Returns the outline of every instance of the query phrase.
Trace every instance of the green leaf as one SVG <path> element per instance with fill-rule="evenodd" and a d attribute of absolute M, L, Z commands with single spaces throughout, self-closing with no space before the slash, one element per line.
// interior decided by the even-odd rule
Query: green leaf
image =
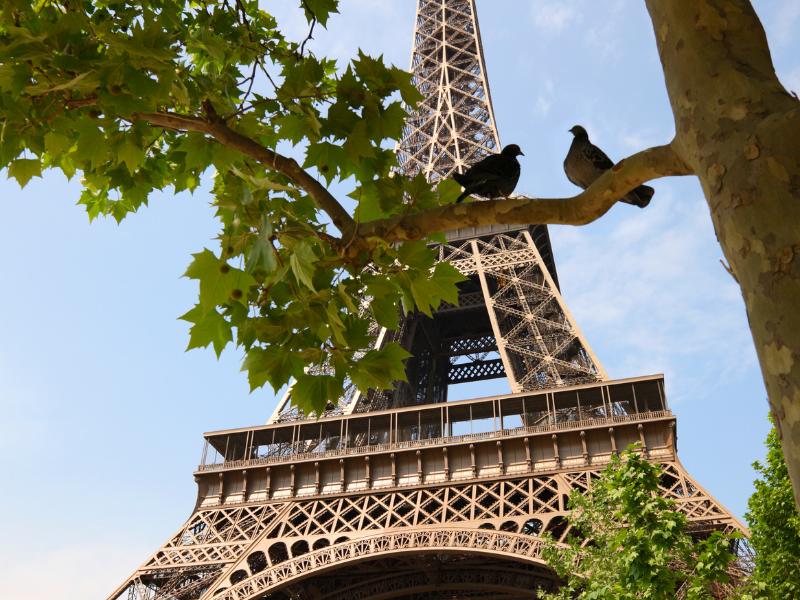
<path fill-rule="evenodd" d="M 231 171 L 257 189 L 261 190 L 290 191 L 295 189 L 295 188 L 274 182 L 267 178 L 257 178 L 240 171 L 237 167 L 232 167 Z"/>
<path fill-rule="evenodd" d="M 423 101 L 425 98 L 423 95 L 412 81 L 412 74 L 407 71 L 395 67 L 391 67 L 390 74 L 393 82 L 400 91 L 403 102 L 413 110 L 417 108 L 418 103 Z"/>
<path fill-rule="evenodd" d="M 349 108 L 346 102 L 340 100 L 329 107 L 324 123 L 326 135 L 332 135 L 339 139 L 346 139 L 352 130 L 358 122 L 360 118 L 358 114 Z"/>
<path fill-rule="evenodd" d="M 359 187 L 348 195 L 359 202 L 357 214 L 359 221 L 367 221 L 387 217 L 403 208 L 404 193 L 403 189 L 404 183 L 401 176 L 383 178 L 365 182 Z"/>
<path fill-rule="evenodd" d="M 382 56 L 377 59 L 365 54 L 360 49 L 358 55 L 358 59 L 352 61 L 355 68 L 355 73 L 360 79 L 370 81 L 383 81 L 385 76 L 390 72 L 384 63 Z"/>
<path fill-rule="evenodd" d="M 21 188 L 25 187 L 32 177 L 41 177 L 41 162 L 37 159 L 16 159 L 9 165 L 8 169 L 7 178 L 15 177 Z"/>
<path fill-rule="evenodd" d="M 438 289 L 437 293 L 441 299 L 451 304 L 458 305 L 458 289 L 457 284 L 468 280 L 468 277 L 464 276 L 458 269 L 448 262 L 438 262 L 434 269 L 434 274 L 432 279 L 436 285 Z"/>
<path fill-rule="evenodd" d="M 422 270 L 426 270 L 434 267 L 436 256 L 435 250 L 428 248 L 425 242 L 420 241 L 416 242 L 405 242 L 400 245 L 398 249 L 398 259 L 402 265 L 415 269 Z"/>
<path fill-rule="evenodd" d="M 180 78 L 176 77 L 173 81 L 171 87 L 171 93 L 173 97 L 174 97 L 185 106 L 188 106 L 190 101 L 189 96 L 188 90 L 186 86 Z"/>
<path fill-rule="evenodd" d="M 319 132 L 321 128 L 321 123 L 313 114 L 302 112 L 301 114 L 293 113 L 278 118 L 274 121 L 279 127 L 279 134 L 282 139 L 291 140 L 294 146 L 307 138 L 311 141 L 317 141 L 319 138 Z"/>
<path fill-rule="evenodd" d="M 260 229 L 255 241 L 250 249 L 245 265 L 245 272 L 252 275 L 258 266 L 261 266 L 269 273 L 275 270 L 278 266 L 275 256 L 275 251 L 270 239 L 272 232 L 272 228 L 271 223 L 266 216 L 262 216 Z"/>
<path fill-rule="evenodd" d="M 205 312 L 200 304 L 179 318 L 194 324 L 190 329 L 190 341 L 186 351 L 195 348 L 204 348 L 212 343 L 218 359 L 226 344 L 233 341 L 231 324 L 227 321 L 215 310 Z"/>
<path fill-rule="evenodd" d="M 95 168 L 107 159 L 108 151 L 108 147 L 105 135 L 98 126 L 88 119 L 82 119 L 75 122 L 74 129 L 78 133 L 77 140 L 77 148 L 74 154 L 74 159 L 76 163 L 84 161 L 90 161 L 92 168 Z"/>
<path fill-rule="evenodd" d="M 403 300 L 404 309 L 408 312 L 411 308 L 412 299 L 417 308 L 430 317 L 432 314 L 431 309 L 437 310 L 442 300 L 457 305 L 458 301 L 458 288 L 456 284 L 467 279 L 454 267 L 446 262 L 437 264 L 431 277 L 428 277 L 428 271 L 421 271 L 415 278 L 403 273 L 398 274 L 398 280 L 404 293 Z"/>
<path fill-rule="evenodd" d="M 248 351 L 240 371 L 247 371 L 250 384 L 251 392 L 267 383 L 271 385 L 276 392 L 282 387 L 287 384 L 292 377 L 300 377 L 303 372 L 304 363 L 296 354 L 279 346 L 271 345 L 264 348 L 256 347 Z"/>
<path fill-rule="evenodd" d="M 248 274 L 238 269 L 232 268 L 226 262 L 221 260 L 208 249 L 204 249 L 202 253 L 193 254 L 194 259 L 183 276 L 199 280 L 200 291 L 199 295 L 204 312 L 208 312 L 218 305 L 223 305 L 232 301 L 244 301 L 250 286 L 257 286 L 256 281 Z M 236 289 L 243 293 L 239 300 L 235 300 L 232 295 Z"/>
<path fill-rule="evenodd" d="M 65 152 L 71 148 L 73 144 L 72 140 L 64 134 L 52 131 L 49 131 L 44 137 L 45 148 L 52 158 L 56 158 L 63 152 Z"/>
<path fill-rule="evenodd" d="M 130 141 L 126 141 L 115 149 L 119 164 L 124 162 L 132 176 L 141 166 L 145 160 L 145 151 Z"/>
<path fill-rule="evenodd" d="M 398 101 L 384 108 L 379 102 L 375 101 L 366 105 L 362 112 L 363 117 L 366 121 L 368 130 L 373 140 L 379 141 L 386 138 L 395 140 L 399 140 L 401 136 L 403 127 L 408 114 Z"/>
<path fill-rule="evenodd" d="M 436 187 L 439 197 L 440 204 L 447 204 L 455 202 L 462 192 L 462 186 L 452 179 L 445 179 L 438 182 Z"/>
<path fill-rule="evenodd" d="M 400 299 L 401 295 L 398 286 L 392 281 L 385 277 L 372 277 L 366 283 L 366 289 L 367 295 L 371 297 L 369 309 L 378 324 L 391 330 L 396 330 L 399 323 Z"/>
<path fill-rule="evenodd" d="M 389 294 L 373 297 L 369 309 L 378 324 L 391 330 L 397 330 L 399 325 L 400 297 L 402 296 L 397 291 Z"/>
<path fill-rule="evenodd" d="M 318 171 L 325 178 L 328 186 L 339 172 L 344 162 L 347 158 L 343 149 L 339 146 L 324 141 L 309 145 L 306 155 L 306 159 L 303 165 L 303 168 L 315 167 Z"/>
<path fill-rule="evenodd" d="M 303 374 L 298 377 L 291 390 L 292 402 L 307 415 L 315 413 L 318 417 L 323 414 L 329 401 L 335 405 L 344 390 L 341 381 L 334 376 L 326 375 L 317 375 Z"/>
<path fill-rule="evenodd" d="M 357 164 L 362 157 L 375 157 L 374 147 L 367 134 L 366 125 L 365 121 L 359 121 L 351 131 L 349 136 L 342 146 L 348 158 Z"/>
<path fill-rule="evenodd" d="M 93 74 L 90 72 L 85 72 L 74 77 L 63 80 L 59 85 L 52 85 L 49 81 L 45 81 L 36 85 L 27 87 L 24 90 L 26 94 L 33 96 L 43 95 L 58 91 L 66 90 L 78 87 L 83 83 L 84 79 Z M 91 83 L 86 91 L 90 91 L 96 87 L 96 83 Z"/>
<path fill-rule="evenodd" d="M 312 291 L 316 291 L 313 283 L 313 279 L 316 268 L 313 264 L 318 259 L 310 245 L 303 241 L 290 248 L 291 253 L 290 258 L 290 267 L 296 278 Z"/>
<path fill-rule="evenodd" d="M 390 389 L 392 381 L 407 381 L 403 361 L 412 355 L 401 348 L 395 341 L 378 350 L 371 350 L 356 362 L 356 371 L 351 374 L 351 378 L 361 392 L 366 395 L 369 389 Z"/>
<path fill-rule="evenodd" d="M 413 179 L 404 179 L 404 189 L 413 204 L 418 208 L 422 208 L 430 206 L 438 206 L 439 203 L 430 183 L 426 179 L 420 171 Z"/>
<path fill-rule="evenodd" d="M 335 303 L 332 302 L 327 305 L 326 310 L 328 318 L 328 323 L 335 340 L 342 347 L 346 347 L 347 343 L 342 333 L 347 329 L 342 321 Z"/>
<path fill-rule="evenodd" d="M 357 313 L 358 311 L 356 304 L 357 301 L 361 301 L 359 297 L 354 299 L 352 295 L 348 293 L 346 284 L 340 280 L 337 287 L 337 291 L 340 297 L 345 304 L 352 313 Z"/>
<path fill-rule="evenodd" d="M 326 27 L 330 13 L 338 13 L 338 0 L 303 0 L 301 6 L 304 10 L 309 24 L 314 17 L 324 27 Z"/>

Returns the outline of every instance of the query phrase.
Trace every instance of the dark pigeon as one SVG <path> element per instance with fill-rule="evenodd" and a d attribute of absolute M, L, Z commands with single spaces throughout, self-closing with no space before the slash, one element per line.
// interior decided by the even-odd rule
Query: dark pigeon
<path fill-rule="evenodd" d="M 585 190 L 593 183 L 606 171 L 611 168 L 614 164 L 604 152 L 590 142 L 587 132 L 582 126 L 576 125 L 570 131 L 575 136 L 564 163 L 564 169 L 569 181 Z M 621 201 L 643 208 L 647 206 L 652 198 L 655 190 L 651 187 L 645 185 L 641 185 L 622 197 Z"/>
<path fill-rule="evenodd" d="M 524 155 L 517 144 L 512 144 L 505 147 L 500 154 L 492 154 L 474 164 L 464 173 L 453 173 L 452 178 L 465 189 L 456 201 L 458 203 L 468 196 L 474 194 L 492 199 L 501 196 L 506 198 L 514 191 L 520 175 L 520 165 L 515 156 Z"/>

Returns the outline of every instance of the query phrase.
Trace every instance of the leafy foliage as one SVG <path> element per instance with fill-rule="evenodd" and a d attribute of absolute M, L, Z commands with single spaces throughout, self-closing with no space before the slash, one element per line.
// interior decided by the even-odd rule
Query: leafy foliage
<path fill-rule="evenodd" d="M 777 433 L 774 426 L 766 439 L 767 451 L 766 464 L 757 462 L 752 465 L 761 477 L 754 482 L 755 490 L 748 503 L 748 511 L 745 516 L 751 531 L 750 541 L 757 554 L 753 578 L 759 585 L 757 596 L 779 600 L 787 600 L 800 597 L 800 520 L 794 501 L 791 483 Z"/>
<path fill-rule="evenodd" d="M 362 389 L 387 386 L 404 376 L 403 361 L 408 355 L 396 345 L 371 350 L 370 320 L 396 327 L 399 309 L 429 311 L 443 300 L 455 303 L 461 274 L 447 264 L 434 265 L 434 252 L 422 241 L 394 247 L 376 238 L 366 246 L 353 245 L 359 222 L 408 214 L 454 201 L 453 190 L 446 186 L 440 195 L 422 176 L 412 179 L 392 175 L 396 160 L 386 141 L 399 139 L 408 107 L 422 100 L 408 73 L 362 53 L 344 69 L 305 50 L 315 26 L 326 26 L 338 7 L 338 0 L 300 0 L 310 28 L 306 41 L 288 41 L 272 16 L 260 8 L 257 0 L 36 0 L 2 0 L 0 18 L 0 165 L 23 186 L 49 169 L 60 169 L 69 179 L 79 173 L 83 189 L 79 201 L 91 219 L 108 215 L 119 221 L 146 204 L 153 190 L 196 191 L 203 175 L 213 169 L 213 197 L 221 227 L 217 247 L 196 254 L 185 275 L 199 281 L 199 303 L 182 317 L 191 324 L 189 349 L 213 345 L 217 355 L 231 342 L 245 351 L 244 366 L 253 389 L 268 383 L 277 389 L 295 377 L 294 401 L 305 411 L 320 414 L 329 400 L 335 403 L 347 379 Z M 351 216 L 318 180 L 351 184 L 355 208 Z M 306 154 L 301 164 L 274 151 L 287 142 Z"/>
<path fill-rule="evenodd" d="M 566 548 L 558 545 L 552 537 L 546 537 L 545 559 L 567 583 L 557 594 L 543 596 L 549 600 L 566 599 L 594 600 L 673 599 L 680 589 L 681 598 L 691 599 L 712 598 L 710 590 L 715 582 L 726 583 L 730 580 L 725 570 L 734 557 L 729 551 L 730 539 L 717 531 L 704 540 L 696 541 L 687 533 L 687 517 L 676 510 L 675 502 L 657 494 L 661 469 L 642 457 L 638 445 L 632 446 L 620 457 L 615 456 L 585 495 L 574 489 L 570 497 L 571 514 L 568 520 L 577 532 L 569 540 Z"/>

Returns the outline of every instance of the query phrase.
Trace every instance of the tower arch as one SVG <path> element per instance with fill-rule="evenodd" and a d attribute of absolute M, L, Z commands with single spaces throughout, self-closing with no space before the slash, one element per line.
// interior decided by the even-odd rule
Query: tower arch
<path fill-rule="evenodd" d="M 544 545 L 541 539 L 527 535 L 494 530 L 455 528 L 442 528 L 422 531 L 403 531 L 385 532 L 329 546 L 268 567 L 242 579 L 240 565 L 232 565 L 214 586 L 203 595 L 223 600 L 246 600 L 287 595 L 295 597 L 298 589 L 313 588 L 312 597 L 342 600 L 346 598 L 386 598 L 448 590 L 469 590 L 495 593 L 531 595 L 530 591 L 544 586 L 555 589 L 557 579 L 540 556 Z M 347 583 L 350 596 L 341 596 L 342 581 Z M 401 572 L 386 568 L 388 564 L 397 566 Z"/>

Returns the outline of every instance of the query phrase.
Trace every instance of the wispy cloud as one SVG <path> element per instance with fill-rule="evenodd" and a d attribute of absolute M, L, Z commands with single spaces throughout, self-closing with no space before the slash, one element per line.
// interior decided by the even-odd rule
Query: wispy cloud
<path fill-rule="evenodd" d="M 617 24 L 613 21 L 608 21 L 602 26 L 592 28 L 586 33 L 585 38 L 586 42 L 595 52 L 595 58 L 606 59 L 615 58 L 619 58 L 623 56 L 623 44 L 618 34 Z"/>
<path fill-rule="evenodd" d="M 583 228 L 554 228 L 553 235 L 559 273 L 567 302 L 581 327 L 592 332 L 587 338 L 602 340 L 606 351 L 599 356 L 612 378 L 659 372 L 678 373 L 686 360 L 693 362 L 709 383 L 722 377 L 723 373 L 753 365 L 754 355 L 738 287 L 718 262 L 720 253 L 715 244 L 707 207 L 699 193 L 682 198 L 666 185 L 660 184 L 650 208 L 623 218 L 610 232 Z M 680 400 L 694 382 L 676 376 L 672 382 L 680 381 L 673 398 Z M 639 211 L 633 207 L 621 206 L 614 210 Z"/>
<path fill-rule="evenodd" d="M 531 5 L 531 12 L 535 26 L 540 29 L 552 34 L 558 34 L 562 32 L 566 24 L 577 16 L 574 3 L 570 4 L 564 2 L 547 0 L 534 0 Z"/>
<path fill-rule="evenodd" d="M 666 137 L 659 137 L 658 131 L 652 128 L 648 128 L 642 130 L 633 132 L 627 131 L 620 132 L 619 137 L 620 145 L 625 149 L 633 152 L 643 150 L 649 147 L 668 141 Z"/>
<path fill-rule="evenodd" d="M 549 112 L 552 105 L 552 99 L 554 87 L 552 80 L 548 79 L 544 85 L 543 91 L 538 94 L 537 99 L 533 107 L 533 112 L 541 117 L 545 117 Z"/>

